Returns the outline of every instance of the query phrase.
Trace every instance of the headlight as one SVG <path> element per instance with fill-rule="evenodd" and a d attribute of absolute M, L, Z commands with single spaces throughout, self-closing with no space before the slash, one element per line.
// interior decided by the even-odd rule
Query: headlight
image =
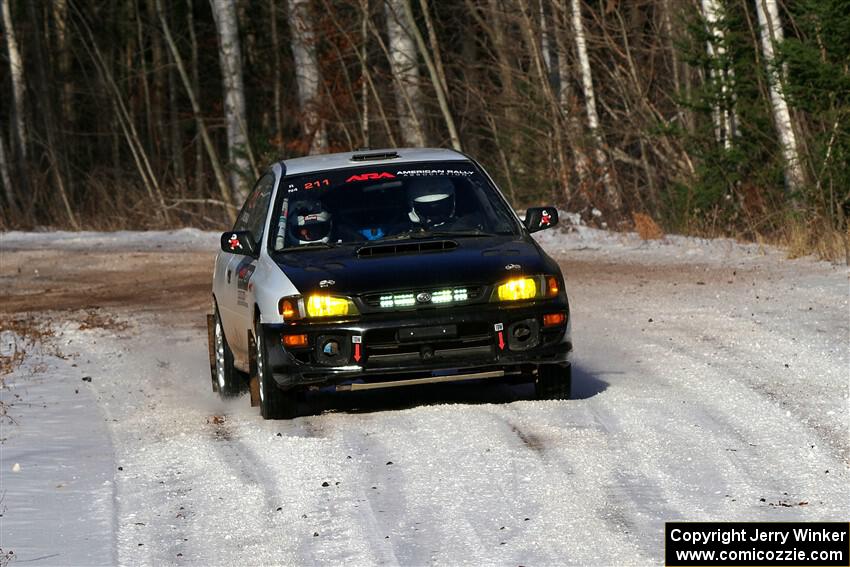
<path fill-rule="evenodd" d="M 349 298 L 326 295 L 311 295 L 305 299 L 306 312 L 308 317 L 335 317 L 357 315 L 358 313 L 357 308 Z"/>
<path fill-rule="evenodd" d="M 292 321 L 301 319 L 305 317 L 312 318 L 335 317 L 347 317 L 359 315 L 359 311 L 351 299 L 346 297 L 320 294 L 314 294 L 306 297 L 293 296 L 282 298 L 279 303 L 279 311 L 285 321 Z"/>
<path fill-rule="evenodd" d="M 493 301 L 512 301 L 537 299 L 547 297 L 556 297 L 559 292 L 558 279 L 554 276 L 548 276 L 539 275 L 511 279 L 497 286 L 491 299 Z"/>
<path fill-rule="evenodd" d="M 497 296 L 500 301 L 509 301 L 531 299 L 536 298 L 538 287 L 534 278 L 519 278 L 510 280 L 498 286 L 497 291 Z"/>

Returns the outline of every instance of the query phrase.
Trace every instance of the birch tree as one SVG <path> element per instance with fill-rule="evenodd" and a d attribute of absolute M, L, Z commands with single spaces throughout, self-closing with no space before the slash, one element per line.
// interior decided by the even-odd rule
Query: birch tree
<path fill-rule="evenodd" d="M 249 151 L 241 52 L 235 0 L 210 0 L 219 38 L 219 54 L 224 93 L 224 106 L 227 129 L 228 155 L 231 166 L 230 183 L 236 201 L 240 203 L 247 197 L 247 187 L 244 181 L 244 176 L 249 170 L 249 163 L 246 156 Z"/>
<path fill-rule="evenodd" d="M 288 0 L 291 44 L 295 65 L 299 104 L 304 134 L 309 141 L 306 153 L 322 153 L 326 151 L 328 144 L 325 126 L 318 112 L 320 103 L 319 91 L 321 74 L 316 49 L 314 29 L 310 17 L 308 0 Z"/>
<path fill-rule="evenodd" d="M 0 0 L 0 9 L 2 13 L 3 29 L 6 40 L 6 45 L 8 53 L 12 88 L 14 111 L 14 130 L 16 138 L 16 143 L 21 166 L 19 173 L 25 172 L 25 162 L 27 158 L 27 135 L 25 123 L 25 108 L 24 104 L 25 90 L 23 61 L 21 56 L 11 15 L 10 0 Z"/>
<path fill-rule="evenodd" d="M 612 182 L 607 159 L 604 149 L 605 144 L 599 129 L 599 120 L 596 105 L 596 98 L 586 43 L 584 28 L 581 11 L 581 0 L 571 0 L 572 23 L 576 52 L 578 61 L 587 117 L 588 127 L 594 142 L 594 158 L 602 173 L 602 179 L 607 199 L 612 209 L 619 211 L 622 206 L 621 198 L 619 192 Z"/>
<path fill-rule="evenodd" d="M 763 54 L 768 76 L 770 103 L 785 165 L 785 180 L 786 190 L 792 194 L 801 189 L 804 183 L 804 174 L 800 160 L 796 137 L 788 105 L 782 89 L 782 78 L 776 64 L 775 48 L 783 41 L 784 36 L 776 0 L 755 0 Z"/>
<path fill-rule="evenodd" d="M 713 104 L 712 113 L 714 124 L 716 140 L 727 149 L 732 148 L 732 141 L 736 134 L 738 120 L 734 92 L 734 72 L 728 65 L 726 49 L 725 26 L 725 15 L 721 6 L 719 0 L 701 0 L 702 13 L 709 36 L 706 47 L 710 62 L 710 69 L 709 73 L 711 80 L 719 94 L 719 99 Z"/>
<path fill-rule="evenodd" d="M 395 100 L 398 117 L 404 143 L 409 146 L 421 147 L 426 145 L 424 132 L 420 120 L 422 114 L 422 100 L 419 68 L 415 41 L 410 32 L 404 16 L 403 0 L 387 0 L 384 5 L 387 24 L 389 57 L 391 71 L 395 79 Z"/>
<path fill-rule="evenodd" d="M 581 143 L 583 136 L 583 129 L 573 105 L 574 95 L 571 79 L 571 73 L 567 55 L 566 34 L 559 30 L 568 28 L 565 21 L 565 10 L 561 9 L 555 13 L 560 16 L 561 21 L 556 20 L 555 29 L 555 39 L 557 56 L 557 68 L 558 84 L 557 98 L 560 106 L 560 110 L 565 120 L 568 139 L 574 158 L 574 167 L 580 184 L 585 183 L 592 167 L 591 163 Z"/>

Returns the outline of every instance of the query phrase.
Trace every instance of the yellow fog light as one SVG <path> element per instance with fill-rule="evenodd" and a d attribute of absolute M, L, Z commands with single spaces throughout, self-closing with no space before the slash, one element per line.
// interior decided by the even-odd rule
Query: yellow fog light
<path fill-rule="evenodd" d="M 306 310 L 309 317 L 324 317 L 357 315 L 358 311 L 350 299 L 343 297 L 338 297 L 326 295 L 310 295 L 306 301 Z"/>
<path fill-rule="evenodd" d="M 509 301 L 531 299 L 537 297 L 537 286 L 535 278 L 528 277 L 512 279 L 500 285 L 497 289 L 497 296 L 500 301 Z"/>

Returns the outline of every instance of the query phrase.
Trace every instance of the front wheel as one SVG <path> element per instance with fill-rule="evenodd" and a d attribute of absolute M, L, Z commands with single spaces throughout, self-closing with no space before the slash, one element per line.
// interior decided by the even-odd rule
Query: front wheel
<path fill-rule="evenodd" d="M 231 398 L 240 394 L 242 390 L 244 381 L 243 376 L 234 366 L 234 357 L 225 337 L 221 320 L 218 310 L 216 309 L 214 317 L 213 338 L 212 348 L 214 361 L 213 372 L 213 388 L 223 398 Z"/>
<path fill-rule="evenodd" d="M 268 363 L 267 348 L 261 325 L 258 320 L 255 324 L 253 364 L 251 366 L 255 369 L 258 386 L 260 412 L 264 419 L 290 419 L 297 416 L 297 403 L 296 392 L 291 390 L 285 391 L 280 388 L 275 381 Z"/>
<path fill-rule="evenodd" d="M 535 382 L 535 394 L 537 399 L 542 400 L 565 400 L 570 398 L 571 392 L 571 365 L 563 366 L 555 364 L 539 365 L 537 376 Z"/>

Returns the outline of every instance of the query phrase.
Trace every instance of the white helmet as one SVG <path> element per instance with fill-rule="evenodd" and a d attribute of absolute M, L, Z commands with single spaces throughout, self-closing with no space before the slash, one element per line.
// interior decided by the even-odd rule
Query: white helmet
<path fill-rule="evenodd" d="M 455 208 L 455 192 L 454 185 L 449 178 L 442 177 L 413 178 L 408 187 L 408 196 L 411 208 L 409 215 L 411 221 L 427 226 L 437 226 L 443 224 L 454 216 Z"/>

